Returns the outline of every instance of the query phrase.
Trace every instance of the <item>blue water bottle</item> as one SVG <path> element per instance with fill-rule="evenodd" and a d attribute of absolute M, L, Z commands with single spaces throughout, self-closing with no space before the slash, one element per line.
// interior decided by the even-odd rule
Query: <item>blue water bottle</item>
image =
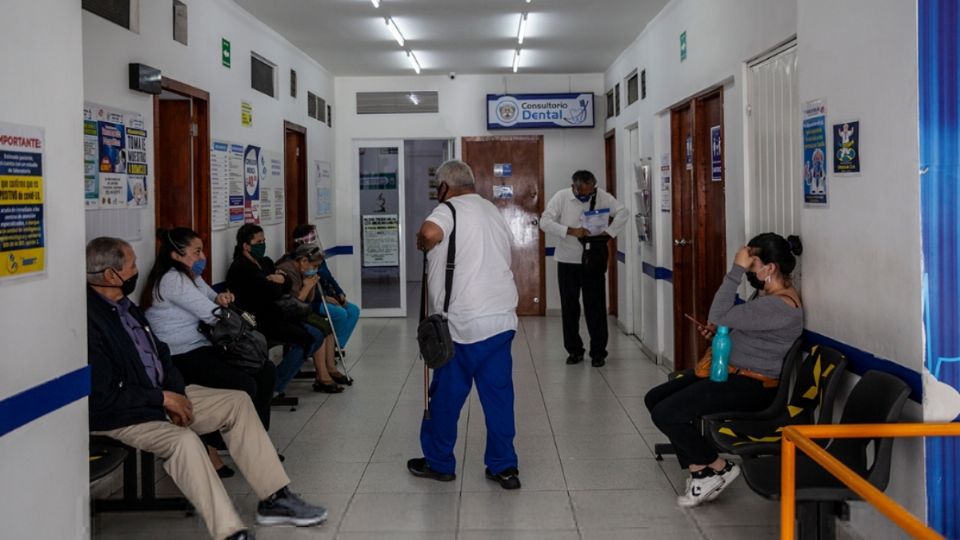
<path fill-rule="evenodd" d="M 728 328 L 724 326 L 719 326 L 712 341 L 712 357 L 710 374 L 709 379 L 715 382 L 723 382 L 727 380 L 728 376 L 728 366 L 730 353 L 732 346 Z"/>

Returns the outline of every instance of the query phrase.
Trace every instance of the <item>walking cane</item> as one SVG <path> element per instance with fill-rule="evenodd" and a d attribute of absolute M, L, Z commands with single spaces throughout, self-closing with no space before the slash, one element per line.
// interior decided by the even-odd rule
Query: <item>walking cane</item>
<path fill-rule="evenodd" d="M 332 336 L 333 335 L 336 348 L 337 357 L 338 357 L 346 375 L 349 375 L 349 369 L 346 364 L 343 355 L 343 350 L 341 346 L 336 332 L 334 328 L 332 319 L 328 305 L 326 301 L 325 296 L 319 282 L 317 284 L 320 299 L 325 311 L 327 319 L 330 323 Z"/>
<path fill-rule="evenodd" d="M 420 316 L 419 320 L 421 323 L 426 319 L 428 298 L 427 254 L 427 250 L 423 250 L 423 263 L 422 286 L 421 303 Z M 423 420 L 430 420 L 429 401 L 429 386 L 430 382 L 429 373 L 429 368 L 424 360 L 424 405 Z M 417 355 L 423 360 L 421 353 Z"/>

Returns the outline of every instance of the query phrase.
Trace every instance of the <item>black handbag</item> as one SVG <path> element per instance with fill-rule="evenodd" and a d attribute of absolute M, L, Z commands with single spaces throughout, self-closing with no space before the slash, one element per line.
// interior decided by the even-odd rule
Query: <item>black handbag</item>
<path fill-rule="evenodd" d="M 454 225 L 449 237 L 445 279 L 445 296 L 442 313 L 427 316 L 428 288 L 427 263 L 427 252 L 424 250 L 423 267 L 423 272 L 420 320 L 417 331 L 417 339 L 421 355 L 427 367 L 435 370 L 444 366 L 454 356 L 454 348 L 446 315 L 449 307 L 455 264 L 456 242 L 456 212 L 451 202 L 445 202 L 452 212 Z"/>
<path fill-rule="evenodd" d="M 303 322 L 312 314 L 314 313 L 312 307 L 307 303 L 289 294 L 286 294 L 275 300 L 275 304 L 281 312 L 282 316 L 285 321 L 298 323 Z"/>
<path fill-rule="evenodd" d="M 253 316 L 232 305 L 228 307 L 217 307 L 212 312 L 218 319 L 215 324 L 209 325 L 201 322 L 198 329 L 213 345 L 218 351 L 222 360 L 249 373 L 255 373 L 261 370 L 265 362 L 269 361 L 267 341 L 264 335 L 256 330 L 256 322 Z"/>

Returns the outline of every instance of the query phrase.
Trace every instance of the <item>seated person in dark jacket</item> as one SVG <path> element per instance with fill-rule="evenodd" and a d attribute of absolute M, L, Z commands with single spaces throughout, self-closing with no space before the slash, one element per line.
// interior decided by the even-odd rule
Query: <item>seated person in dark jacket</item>
<path fill-rule="evenodd" d="M 171 361 L 168 346 L 155 338 L 142 312 L 127 298 L 135 289 L 138 273 L 135 254 L 129 244 L 120 239 L 100 237 L 91 241 L 86 247 L 88 354 L 92 383 L 89 401 L 90 428 L 93 433 L 110 437 L 138 449 L 153 453 L 164 460 L 164 468 L 204 520 L 212 538 L 248 539 L 253 537 L 240 518 L 213 467 L 198 434 L 220 431 L 236 463 L 260 500 L 257 510 L 257 522 L 264 525 L 287 524 L 310 526 L 323 522 L 327 516 L 326 509 L 308 504 L 288 489 L 289 480 L 247 394 L 241 391 L 215 389 L 194 385 L 184 386 L 183 378 Z"/>
<path fill-rule="evenodd" d="M 257 327 L 269 340 L 285 343 L 289 345 L 277 369 L 276 392 L 282 393 L 300 369 L 306 357 L 316 355 L 324 339 L 317 339 L 308 332 L 299 321 L 285 320 L 283 313 L 276 303 L 282 296 L 290 294 L 292 286 L 283 273 L 277 272 L 273 260 L 266 256 L 265 236 L 261 227 L 254 224 L 244 224 L 237 231 L 233 261 L 227 272 L 226 285 L 234 295 L 236 306 L 254 314 L 257 320 Z"/>

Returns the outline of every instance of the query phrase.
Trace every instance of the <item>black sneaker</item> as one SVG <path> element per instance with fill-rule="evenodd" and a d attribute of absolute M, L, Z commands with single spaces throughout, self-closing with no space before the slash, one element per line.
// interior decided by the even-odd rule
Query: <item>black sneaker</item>
<path fill-rule="evenodd" d="M 255 540 L 255 537 L 252 531 L 246 530 L 242 530 L 228 537 L 227 540 Z"/>
<path fill-rule="evenodd" d="M 605 365 L 605 358 L 601 357 L 592 357 L 591 361 L 591 365 L 594 367 L 601 367 Z"/>
<path fill-rule="evenodd" d="M 521 488 L 521 483 L 518 474 L 518 469 L 514 467 L 510 467 L 494 475 L 489 468 L 485 469 L 485 474 L 487 479 L 498 482 L 503 489 L 511 490 Z"/>
<path fill-rule="evenodd" d="M 442 473 L 432 470 L 427 463 L 426 458 L 415 458 L 408 460 L 407 467 L 411 474 L 417 477 L 423 478 L 427 478 L 443 482 L 453 481 L 457 476 L 453 473 Z"/>
<path fill-rule="evenodd" d="M 584 356 L 581 352 L 581 354 L 571 354 L 567 357 L 566 362 L 567 365 L 574 365 L 584 361 Z"/>
<path fill-rule="evenodd" d="M 318 525 L 327 519 L 328 514 L 325 508 L 309 504 L 285 487 L 269 498 L 260 502 L 257 508 L 256 522 L 261 525 L 292 525 L 303 527 Z"/>

